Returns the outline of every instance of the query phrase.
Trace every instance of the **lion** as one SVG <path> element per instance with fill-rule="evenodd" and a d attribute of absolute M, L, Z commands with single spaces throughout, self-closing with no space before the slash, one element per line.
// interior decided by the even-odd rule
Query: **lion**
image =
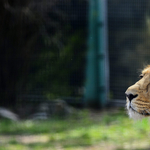
<path fill-rule="evenodd" d="M 143 70 L 140 76 L 142 78 L 133 85 L 128 88 L 125 93 L 126 97 L 126 106 L 128 113 L 129 117 L 136 120 L 138 119 L 142 119 L 142 118 L 150 116 L 150 64 L 143 69 Z"/>

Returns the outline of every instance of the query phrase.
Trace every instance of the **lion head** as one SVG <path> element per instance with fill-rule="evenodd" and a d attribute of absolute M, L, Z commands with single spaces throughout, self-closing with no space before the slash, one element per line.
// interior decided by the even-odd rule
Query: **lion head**
<path fill-rule="evenodd" d="M 145 117 L 150 116 L 150 65 L 148 65 L 142 72 L 141 76 L 140 74 L 141 79 L 133 85 L 128 88 L 125 93 L 126 95 L 126 105 L 129 116 L 134 119 L 139 119 Z"/>

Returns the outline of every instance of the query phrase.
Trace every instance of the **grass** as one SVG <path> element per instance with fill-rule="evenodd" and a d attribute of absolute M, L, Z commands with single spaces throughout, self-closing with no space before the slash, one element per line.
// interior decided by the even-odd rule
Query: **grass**
<path fill-rule="evenodd" d="M 137 150 L 146 150 L 150 149 L 150 123 L 147 117 L 141 121 L 134 121 L 128 118 L 124 110 L 108 110 L 96 112 L 85 110 L 81 110 L 83 111 L 79 111 L 71 117 L 64 119 L 58 119 L 54 118 L 48 121 L 29 121 L 13 122 L 6 120 L 0 120 L 0 150 L 61 150 L 123 150 L 127 149 L 128 150 L 132 149 Z"/>

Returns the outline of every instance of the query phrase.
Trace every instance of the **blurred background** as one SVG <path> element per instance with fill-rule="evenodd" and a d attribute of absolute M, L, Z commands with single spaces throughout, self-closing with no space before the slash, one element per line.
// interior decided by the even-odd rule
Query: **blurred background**
<path fill-rule="evenodd" d="M 79 150 L 85 149 L 89 150 L 108 149 L 147 149 L 150 147 L 149 142 L 149 121 L 145 120 L 142 122 L 136 123 L 129 120 L 124 109 L 125 105 L 125 97 L 124 93 L 128 87 L 136 82 L 139 78 L 140 72 L 145 65 L 150 64 L 150 1 L 144 0 L 44 0 L 1 0 L 0 3 L 0 93 L 0 114 L 1 118 L 0 129 L 2 144 L 2 149 L 34 149 L 39 150 L 54 149 L 74 149 Z M 119 140 L 118 146 L 114 141 Z M 70 133 L 69 137 L 65 136 Z M 133 142 L 129 142 L 132 138 Z"/>

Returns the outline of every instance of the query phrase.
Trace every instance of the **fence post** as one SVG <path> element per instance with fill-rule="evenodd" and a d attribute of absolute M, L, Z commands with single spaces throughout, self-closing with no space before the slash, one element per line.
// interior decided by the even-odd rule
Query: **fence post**
<path fill-rule="evenodd" d="M 107 0 L 90 0 L 89 3 L 89 37 L 88 42 L 87 63 L 86 73 L 85 94 L 84 96 L 85 100 L 85 104 L 88 106 L 104 107 L 105 106 L 107 102 L 107 98 L 109 87 L 109 68 L 108 64 L 107 37 L 107 33 L 106 8 L 106 4 Z"/>

